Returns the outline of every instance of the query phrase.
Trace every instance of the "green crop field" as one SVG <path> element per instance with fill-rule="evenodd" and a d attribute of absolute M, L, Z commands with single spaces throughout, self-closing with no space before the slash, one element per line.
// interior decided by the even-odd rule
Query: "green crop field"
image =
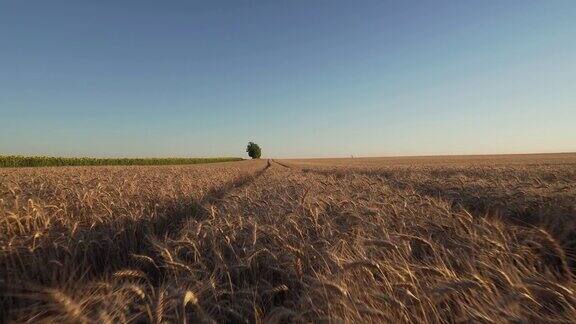
<path fill-rule="evenodd" d="M 32 156 L 16 156 L 0 156 L 0 167 L 33 167 L 56 166 L 79 166 L 102 165 L 179 165 L 222 162 L 241 161 L 242 158 L 231 157 L 209 158 L 96 158 L 84 157 L 80 158 L 60 157 Z"/>

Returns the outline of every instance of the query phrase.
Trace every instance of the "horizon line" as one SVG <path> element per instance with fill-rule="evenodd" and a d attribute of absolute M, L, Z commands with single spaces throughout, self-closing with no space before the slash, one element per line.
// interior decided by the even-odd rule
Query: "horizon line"
<path fill-rule="evenodd" d="M 489 153 L 459 154 L 455 153 L 443 154 L 418 154 L 396 155 L 356 155 L 352 154 L 348 156 L 331 156 L 309 157 L 276 157 L 272 156 L 268 157 L 264 157 L 261 159 L 290 159 L 294 160 L 307 159 L 347 159 L 392 158 L 423 158 L 446 157 L 453 157 L 508 156 L 531 155 L 563 155 L 576 154 L 576 151 L 563 151 L 559 152 L 534 152 L 512 153 Z M 21 157 L 38 157 L 61 158 L 80 158 L 103 159 L 168 159 L 172 158 L 185 159 L 200 159 L 223 158 L 234 158 L 251 159 L 240 156 L 181 156 L 176 155 L 168 156 L 116 156 L 104 155 L 100 156 L 96 155 L 91 156 L 87 155 L 39 155 L 17 154 L 4 154 L 0 153 L 0 157 L 6 157 L 10 156 Z"/>

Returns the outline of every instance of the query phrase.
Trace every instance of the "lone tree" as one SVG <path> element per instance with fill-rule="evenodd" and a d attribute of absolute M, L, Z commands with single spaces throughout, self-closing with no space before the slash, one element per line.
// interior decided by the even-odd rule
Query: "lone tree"
<path fill-rule="evenodd" d="M 250 142 L 249 143 L 246 150 L 246 151 L 251 158 L 254 159 L 259 159 L 261 156 L 261 149 L 256 143 Z"/>

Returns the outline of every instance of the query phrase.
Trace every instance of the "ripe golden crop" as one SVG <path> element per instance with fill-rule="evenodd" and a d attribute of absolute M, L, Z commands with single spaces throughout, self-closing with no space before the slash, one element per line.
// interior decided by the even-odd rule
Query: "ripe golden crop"
<path fill-rule="evenodd" d="M 379 159 L 340 159 L 252 161 L 190 166 L 71 167 L 0 170 L 0 289 L 3 293 L 0 311 L 6 320 L 69 322 L 263 322 L 503 322 L 570 322 L 576 318 L 576 298 L 573 277 L 575 254 L 576 155 L 569 155 Z"/>

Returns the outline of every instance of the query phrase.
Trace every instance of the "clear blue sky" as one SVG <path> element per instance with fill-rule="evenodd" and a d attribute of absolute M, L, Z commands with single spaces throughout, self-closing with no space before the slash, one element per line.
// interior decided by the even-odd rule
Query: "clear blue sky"
<path fill-rule="evenodd" d="M 261 144 L 265 155 L 275 157 L 504 153 L 576 151 L 576 0 L 380 1 L 244 0 L 168 1 L 32 1 L 0 0 L 0 154 L 29 154 L 101 156 L 242 156 L 249 139 Z"/>

